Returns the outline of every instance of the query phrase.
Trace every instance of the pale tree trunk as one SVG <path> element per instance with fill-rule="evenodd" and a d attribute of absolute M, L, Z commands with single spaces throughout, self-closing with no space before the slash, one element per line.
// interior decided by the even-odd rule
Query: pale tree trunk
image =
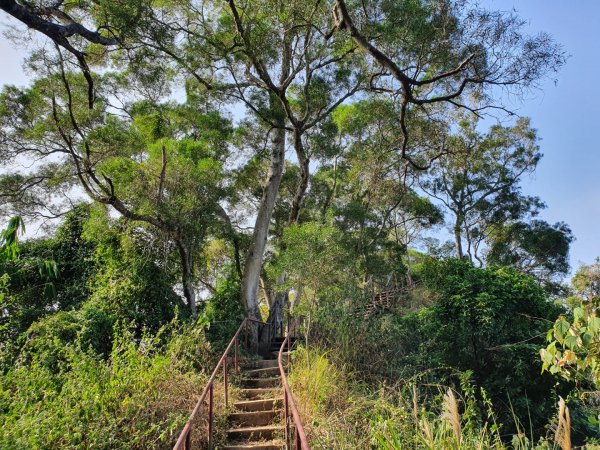
<path fill-rule="evenodd" d="M 305 195 L 308 187 L 310 173 L 309 168 L 310 159 L 307 156 L 302 141 L 302 131 L 296 128 L 294 132 L 294 147 L 299 161 L 300 171 L 298 182 L 294 196 L 288 220 L 288 226 L 297 222 Z M 268 322 L 278 333 L 283 331 L 285 306 L 288 306 L 289 294 L 287 290 L 278 289 L 273 305 L 269 310 L 269 315 Z M 286 282 L 286 274 L 282 273 L 278 278 L 276 283 L 276 287 L 280 287 Z"/>
<path fill-rule="evenodd" d="M 267 241 L 271 219 L 284 168 L 285 148 L 285 122 L 278 99 L 271 95 L 271 109 L 278 112 L 277 127 L 272 130 L 271 147 L 271 161 L 268 178 L 262 196 L 255 223 L 251 246 L 248 251 L 244 268 L 241 286 L 242 301 L 247 317 L 256 320 L 261 320 L 258 298 L 257 297 L 264 253 Z M 250 327 L 255 330 L 252 334 L 253 343 L 258 339 L 257 327 Z"/>
<path fill-rule="evenodd" d="M 309 168 L 310 159 L 307 156 L 302 141 L 302 132 L 296 129 L 294 133 L 294 146 L 296 150 L 296 154 L 299 161 L 300 171 L 298 183 L 292 203 L 290 214 L 288 221 L 288 225 L 297 222 L 301 208 L 308 186 L 310 173 Z"/>
<path fill-rule="evenodd" d="M 454 231 L 455 242 L 455 246 L 456 254 L 457 258 L 462 259 L 463 257 L 462 241 L 461 230 L 459 226 L 455 226 Z"/>
<path fill-rule="evenodd" d="M 303 290 L 303 285 L 301 279 L 296 289 L 296 293 L 290 305 L 290 312 L 294 312 L 294 309 L 299 305 L 302 298 Z M 297 336 L 298 330 L 300 326 L 301 322 L 301 317 L 294 317 L 290 319 L 289 328 L 288 332 L 289 332 L 291 336 Z"/>

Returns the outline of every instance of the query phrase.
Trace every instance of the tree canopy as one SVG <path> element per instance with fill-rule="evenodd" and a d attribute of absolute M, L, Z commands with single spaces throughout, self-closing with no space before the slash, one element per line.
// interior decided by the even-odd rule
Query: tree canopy
<path fill-rule="evenodd" d="M 21 412 L 38 417 L 19 401 L 39 394 L 37 388 L 5 395 L 31 367 L 33 384 L 47 382 L 56 401 L 71 401 L 72 385 L 98 367 L 97 384 L 113 379 L 109 367 L 135 364 L 160 371 L 168 357 L 177 363 L 169 373 L 179 381 L 195 369 L 205 369 L 245 316 L 253 320 L 249 339 L 254 348 L 267 349 L 268 339 L 287 322 L 303 333 L 308 364 L 313 345 L 337 349 L 334 363 L 351 368 L 366 385 L 401 391 L 399 380 L 426 378 L 423 395 L 409 394 L 430 406 L 438 404 L 432 385 L 464 390 L 472 437 L 492 426 L 492 415 L 503 422 L 530 414 L 531 435 L 541 439 L 559 394 L 571 392 L 573 379 L 596 383 L 594 266 L 583 267 L 574 279 L 574 297 L 563 301 L 573 233 L 567 223 L 542 220 L 544 199 L 525 194 L 522 181 L 536 171 L 543 149 L 533 118 L 519 117 L 510 109 L 560 69 L 567 59 L 561 46 L 547 33 L 528 35 L 526 24 L 515 12 L 490 10 L 471 0 L 329 1 L 272 0 L 96 1 L 87 2 L 0 0 L 0 9 L 40 39 L 25 58 L 31 78 L 27 86 L 3 86 L 0 95 L 0 217 L 12 218 L 0 236 L 0 363 L 6 376 L 0 395 L 0 415 L 17 430 Z M 130 449 L 152 441 L 162 446 L 172 437 L 133 419 L 149 433 L 142 438 L 118 441 Z M 43 235 L 19 242 L 23 222 L 41 228 Z M 538 356 L 546 329 L 557 318 L 547 347 Z M 184 365 L 186 351 L 195 355 L 193 368 Z M 181 416 L 165 419 L 173 431 Z M 147 383 L 169 384 L 158 374 Z M 505 428 L 521 436 L 520 423 Z M 414 418 L 421 424 L 419 408 L 414 406 Z M 56 444 L 51 436 L 39 446 Z M 198 355 L 186 345 L 198 345 Z M 105 410 L 116 408 L 111 398 Z"/>

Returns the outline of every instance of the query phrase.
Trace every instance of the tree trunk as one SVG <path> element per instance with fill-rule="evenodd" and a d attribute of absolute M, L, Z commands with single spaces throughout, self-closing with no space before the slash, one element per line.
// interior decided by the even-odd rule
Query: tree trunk
<path fill-rule="evenodd" d="M 457 258 L 462 259 L 464 255 L 463 254 L 462 242 L 461 223 L 460 217 L 457 217 L 455 222 L 454 231 L 455 246 L 456 254 Z"/>
<path fill-rule="evenodd" d="M 182 270 L 182 279 L 183 291 L 188 307 L 193 318 L 197 318 L 196 297 L 192 260 L 191 253 L 181 241 L 177 240 L 176 242 L 180 255 Z"/>
<path fill-rule="evenodd" d="M 330 191 L 327 196 L 322 209 L 322 218 L 325 219 L 327 212 L 332 201 L 335 195 L 335 192 L 337 188 L 337 167 L 338 157 L 336 156 L 334 160 L 333 169 L 333 184 Z"/>
<path fill-rule="evenodd" d="M 293 199 L 288 222 L 288 226 L 297 222 L 298 220 L 302 204 L 308 187 L 309 179 L 309 166 L 310 160 L 307 156 L 302 141 L 302 131 L 296 128 L 294 132 L 294 146 L 300 167 L 300 171 L 297 188 Z M 270 304 L 268 322 L 277 334 L 283 334 L 285 308 L 288 304 L 289 294 L 287 290 L 283 291 L 278 289 L 272 307 Z M 283 272 L 279 277 L 276 283 L 277 289 L 285 283 L 286 276 Z"/>
<path fill-rule="evenodd" d="M 264 189 L 256 219 L 252 239 L 252 243 L 248 251 L 244 268 L 241 286 L 242 301 L 247 317 L 256 320 L 261 320 L 261 318 L 257 296 L 262 265 L 272 215 L 284 168 L 285 148 L 285 122 L 278 99 L 271 95 L 271 109 L 278 112 L 277 127 L 272 131 L 271 148 L 271 162 L 268 179 Z M 257 328 L 251 327 L 256 331 L 252 333 L 253 343 L 258 339 Z"/>
<path fill-rule="evenodd" d="M 299 163 L 300 167 L 300 171 L 298 183 L 292 203 L 288 224 L 292 224 L 297 222 L 302 204 L 308 187 L 309 177 L 309 166 L 310 160 L 307 156 L 302 141 L 302 133 L 300 130 L 296 129 L 294 133 L 294 145 Z"/>
<path fill-rule="evenodd" d="M 284 314 L 285 306 L 287 306 L 288 300 L 288 290 L 278 290 L 274 296 L 274 300 L 269 309 L 269 316 L 267 321 L 272 327 L 276 335 L 283 335 Z M 277 288 L 280 288 L 286 280 L 286 276 L 283 272 L 278 278 L 276 284 Z"/>

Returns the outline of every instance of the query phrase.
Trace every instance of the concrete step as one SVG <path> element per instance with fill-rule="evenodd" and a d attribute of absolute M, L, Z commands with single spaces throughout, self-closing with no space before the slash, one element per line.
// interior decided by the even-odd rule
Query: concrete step
<path fill-rule="evenodd" d="M 264 425 L 266 426 L 261 426 L 238 428 L 234 428 L 227 430 L 227 434 L 230 441 L 255 440 L 270 440 L 281 437 L 283 436 L 284 430 L 283 425 Z"/>
<path fill-rule="evenodd" d="M 262 360 L 258 360 L 250 362 L 243 370 L 244 372 L 246 368 L 248 369 L 252 369 L 271 368 L 278 367 L 278 364 L 277 359 L 264 359 Z"/>
<path fill-rule="evenodd" d="M 247 427 L 256 426 L 262 426 L 272 424 L 276 420 L 280 419 L 281 415 L 281 411 L 271 410 L 267 410 L 263 411 L 246 411 L 233 413 L 229 415 L 229 422 L 237 426 L 243 426 Z"/>
<path fill-rule="evenodd" d="M 235 409 L 239 411 L 263 411 L 272 410 L 279 406 L 283 405 L 283 397 L 274 397 L 272 398 L 266 398 L 253 400 L 249 400 L 236 402 L 234 404 Z"/>
<path fill-rule="evenodd" d="M 274 388 L 281 385 L 281 381 L 280 377 L 273 377 L 271 378 L 244 378 L 242 381 L 243 386 L 249 388 Z"/>
<path fill-rule="evenodd" d="M 277 352 L 279 351 L 281 347 L 281 343 L 272 343 L 272 345 L 270 347 L 271 350 L 276 350 Z M 289 349 L 293 349 L 297 346 L 296 345 L 295 343 L 291 343 L 289 347 L 291 348 Z M 287 347 L 287 345 L 283 348 L 287 350 L 288 345 Z"/>
<path fill-rule="evenodd" d="M 222 447 L 223 450 L 284 450 L 285 446 L 284 441 L 280 440 L 269 440 L 271 441 L 255 442 L 247 442 L 229 443 Z"/>
<path fill-rule="evenodd" d="M 271 398 L 280 393 L 281 389 L 277 388 L 249 388 L 245 389 L 241 389 L 240 392 L 241 397 L 249 400 L 265 398 Z"/>
<path fill-rule="evenodd" d="M 285 337 L 276 337 L 272 339 L 272 342 L 277 342 L 281 344 L 285 339 Z M 300 338 L 293 336 L 291 336 L 290 338 L 290 342 L 295 342 Z"/>
<path fill-rule="evenodd" d="M 279 370 L 278 366 L 272 367 L 253 369 L 245 370 L 242 373 L 250 378 L 269 378 L 279 376 Z"/>

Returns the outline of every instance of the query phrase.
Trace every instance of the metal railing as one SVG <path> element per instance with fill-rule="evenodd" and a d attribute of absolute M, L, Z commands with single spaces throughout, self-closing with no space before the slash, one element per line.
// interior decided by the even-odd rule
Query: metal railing
<path fill-rule="evenodd" d="M 295 444 L 295 450 L 311 450 L 305 434 L 301 419 L 288 383 L 287 377 L 284 369 L 282 359 L 284 350 L 287 346 L 288 362 L 289 365 L 290 351 L 290 334 L 288 333 L 281 346 L 278 355 L 278 364 L 283 388 L 284 400 L 284 412 L 285 430 L 286 448 L 291 449 L 291 422 L 293 422 L 295 429 L 295 434 L 294 438 Z M 289 331 L 289 323 L 288 328 Z"/>
<path fill-rule="evenodd" d="M 238 354 L 239 335 L 246 327 L 246 347 L 248 343 L 248 337 L 246 325 L 250 323 L 256 323 L 264 325 L 264 323 L 257 320 L 247 318 L 242 321 L 240 326 L 221 357 L 207 383 L 207 384 L 195 406 L 176 443 L 172 450 L 191 450 L 191 434 L 194 421 L 204 403 L 208 400 L 208 448 L 212 449 L 212 443 L 214 412 L 214 388 L 215 380 L 220 370 L 223 369 L 224 398 L 226 408 L 228 405 L 228 390 L 229 354 L 233 348 L 234 353 L 233 360 L 233 366 L 236 372 L 239 371 Z"/>
<path fill-rule="evenodd" d="M 238 350 L 240 333 L 245 329 L 246 331 L 245 342 L 248 349 L 248 340 L 247 325 L 251 323 L 264 326 L 269 324 L 253 319 L 247 318 L 242 321 L 240 326 L 228 345 L 212 373 L 203 392 L 196 404 L 175 445 L 172 450 L 191 450 L 191 434 L 194 421 L 203 405 L 208 401 L 208 448 L 212 449 L 214 412 L 214 387 L 216 378 L 220 370 L 223 370 L 224 398 L 226 408 L 228 404 L 228 387 L 229 355 L 233 348 L 233 366 L 235 371 L 239 372 L 238 355 Z M 288 333 L 279 349 L 278 358 L 278 363 L 284 395 L 284 413 L 286 448 L 291 449 L 291 423 L 295 428 L 295 450 L 311 450 L 309 446 L 295 402 L 288 383 L 282 361 L 283 353 L 287 346 L 289 359 L 290 343 L 290 334 Z M 269 341 L 273 338 L 271 330 L 269 330 Z"/>

